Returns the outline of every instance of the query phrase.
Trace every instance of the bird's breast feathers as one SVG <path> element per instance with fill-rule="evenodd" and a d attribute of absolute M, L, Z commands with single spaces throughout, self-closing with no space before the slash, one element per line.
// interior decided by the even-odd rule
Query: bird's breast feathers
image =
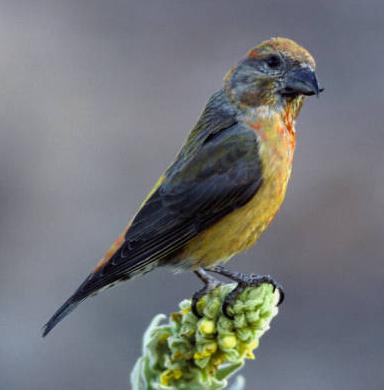
<path fill-rule="evenodd" d="M 294 120 L 287 110 L 283 114 L 265 107 L 259 107 L 256 111 L 245 117 L 239 118 L 242 128 L 256 134 L 258 149 L 258 160 L 253 163 L 261 165 L 261 184 L 253 196 L 242 207 L 236 208 L 193 238 L 177 253 L 174 260 L 169 262 L 179 268 L 189 268 L 208 267 L 216 263 L 228 260 L 237 253 L 247 249 L 253 245 L 271 221 L 283 202 L 287 185 L 291 172 L 292 162 L 295 146 Z M 130 229 L 130 223 L 124 231 L 112 245 L 96 267 L 95 272 L 100 270 L 109 263 L 115 254 L 120 251 L 124 244 L 127 233 Z M 153 203 L 151 197 L 164 181 L 166 177 L 162 176 L 149 195 L 143 203 L 142 208 L 146 205 L 148 200 Z"/>
<path fill-rule="evenodd" d="M 252 246 L 270 223 L 283 202 L 292 167 L 292 163 L 295 146 L 295 138 L 294 121 L 288 110 L 283 116 L 278 112 L 260 108 L 256 115 L 252 115 L 247 118 L 243 118 L 243 123 L 257 135 L 262 172 L 262 184 L 256 193 L 248 203 L 224 217 L 223 219 L 202 233 L 188 244 L 181 255 L 196 267 L 203 266 L 208 267 L 216 263 L 228 260 L 237 253 L 245 250 Z"/>

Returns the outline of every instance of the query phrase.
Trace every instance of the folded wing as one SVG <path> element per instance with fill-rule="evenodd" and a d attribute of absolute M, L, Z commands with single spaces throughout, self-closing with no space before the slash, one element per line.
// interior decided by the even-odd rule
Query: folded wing
<path fill-rule="evenodd" d="M 256 134 L 233 120 L 228 127 L 219 129 L 208 135 L 191 156 L 181 154 L 177 160 L 168 170 L 163 181 L 141 208 L 127 231 L 122 244 L 104 265 L 92 273 L 88 277 L 73 295 L 55 314 L 44 329 L 44 336 L 82 300 L 101 289 L 122 280 L 147 272 L 160 263 L 173 256 L 185 245 L 203 230 L 208 228 L 233 210 L 246 204 L 257 191 L 261 183 L 261 169 Z"/>

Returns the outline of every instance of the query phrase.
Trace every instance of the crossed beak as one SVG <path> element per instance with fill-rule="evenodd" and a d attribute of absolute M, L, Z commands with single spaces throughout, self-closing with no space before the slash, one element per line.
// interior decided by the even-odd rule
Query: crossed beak
<path fill-rule="evenodd" d="M 315 95 L 319 96 L 319 95 L 324 89 L 319 87 L 315 72 L 311 68 L 307 67 L 302 67 L 298 68 L 295 68 L 288 72 L 286 76 L 284 85 L 280 92 L 284 96 L 294 96 L 301 95 L 310 96 Z"/>

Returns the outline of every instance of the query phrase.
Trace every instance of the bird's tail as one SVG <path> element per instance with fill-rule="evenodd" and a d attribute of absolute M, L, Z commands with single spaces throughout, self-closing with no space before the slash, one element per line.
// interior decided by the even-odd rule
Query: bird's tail
<path fill-rule="evenodd" d="M 95 276 L 92 272 L 83 282 L 78 288 L 73 295 L 71 295 L 57 311 L 53 315 L 46 324 L 42 327 L 42 337 L 44 337 L 63 319 L 69 314 L 84 300 L 89 296 L 97 292 L 98 288 L 90 288 L 85 293 L 84 289 Z"/>
<path fill-rule="evenodd" d="M 64 303 L 53 315 L 46 324 L 42 327 L 42 337 L 44 337 L 63 319 L 69 314 L 83 301 L 90 296 L 93 296 L 105 289 L 115 286 L 120 281 L 130 279 L 135 275 L 127 274 L 124 277 L 117 280 L 111 275 L 103 275 L 102 269 L 101 272 L 94 272 L 89 275 L 78 288 L 73 295 L 68 298 Z M 148 272 L 147 268 L 146 272 Z"/>
<path fill-rule="evenodd" d="M 75 294 L 69 298 L 54 314 L 49 320 L 43 327 L 42 332 L 42 337 L 45 337 L 59 322 L 76 308 L 82 301 L 75 298 Z"/>
<path fill-rule="evenodd" d="M 70 298 L 60 307 L 43 327 L 42 332 L 42 336 L 44 337 L 64 318 L 69 314 L 83 301 L 88 297 L 94 295 L 103 290 L 114 286 L 121 281 L 131 279 L 134 277 L 148 272 L 158 264 L 158 261 L 151 261 L 150 263 L 146 262 L 142 262 L 141 264 L 133 263 L 128 267 L 126 267 L 122 273 L 117 275 L 112 272 L 105 272 L 105 268 L 108 267 L 108 263 L 97 269 L 89 275 Z"/>

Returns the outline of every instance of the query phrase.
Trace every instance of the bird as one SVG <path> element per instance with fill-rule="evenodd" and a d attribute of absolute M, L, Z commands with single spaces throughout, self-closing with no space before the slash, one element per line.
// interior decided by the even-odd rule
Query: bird
<path fill-rule="evenodd" d="M 323 89 L 319 87 L 315 70 L 316 66 L 313 56 L 303 47 L 291 39 L 275 36 L 262 42 L 247 52 L 245 56 L 225 74 L 222 88 L 213 93 L 174 161 L 160 177 L 139 208 L 137 213 L 84 281 L 56 312 L 44 326 L 42 333 L 44 337 L 66 316 L 76 308 L 82 301 L 104 289 L 146 273 L 157 267 L 167 266 L 176 271 L 192 270 L 206 285 L 194 295 L 194 304 L 204 292 L 216 285 L 216 279 L 207 273 L 211 271 L 230 278 L 238 283 L 235 294 L 249 284 L 257 285 L 263 282 L 270 282 L 276 287 L 281 287 L 269 276 L 246 275 L 228 270 L 223 264 L 237 254 L 250 248 L 270 224 L 284 200 L 292 169 L 296 138 L 295 123 L 307 96 L 318 96 Z"/>

